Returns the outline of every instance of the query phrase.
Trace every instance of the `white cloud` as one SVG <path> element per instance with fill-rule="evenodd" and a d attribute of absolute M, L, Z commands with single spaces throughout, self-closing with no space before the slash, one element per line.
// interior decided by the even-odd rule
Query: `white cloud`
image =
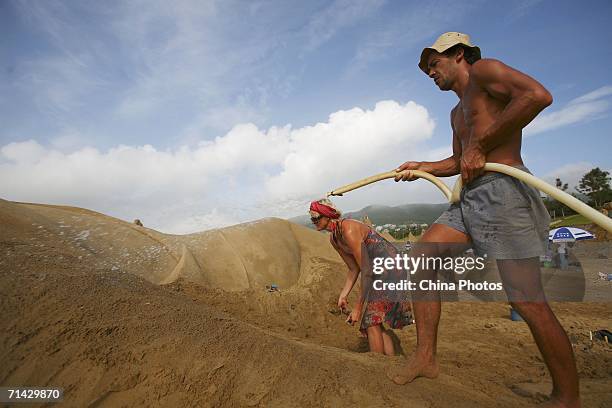
<path fill-rule="evenodd" d="M 593 120 L 608 112 L 611 104 L 605 98 L 612 94 L 612 86 L 605 86 L 593 91 L 572 100 L 559 110 L 550 112 L 546 112 L 540 115 L 524 129 L 524 136 L 530 136 L 573 124 Z"/>
<path fill-rule="evenodd" d="M 397 152 L 403 148 L 408 149 L 409 145 L 423 140 L 431 135 L 434 125 L 425 108 L 411 102 L 402 106 L 393 101 L 384 101 L 378 103 L 373 111 L 367 111 L 357 108 L 332 114 L 327 123 L 321 123 L 294 131 L 292 135 L 290 153 L 284 158 L 282 171 L 267 182 L 268 189 L 273 196 L 278 198 L 303 196 L 317 192 L 323 193 L 330 189 L 330 185 L 341 183 L 356 177 L 360 178 L 374 171 L 389 170 L 397 166 L 399 158 Z"/>
<path fill-rule="evenodd" d="M 228 124 L 251 123 L 259 123 L 264 121 L 264 117 L 255 110 L 245 105 L 243 106 L 221 107 L 208 110 L 193 119 L 191 123 L 180 135 L 180 141 L 190 144 L 200 139 L 206 133 L 205 129 L 209 127 L 217 129 L 222 129 L 228 126 Z"/>
<path fill-rule="evenodd" d="M 109 23 L 113 36 L 118 39 L 130 70 L 129 85 L 119 93 L 120 99 L 116 106 L 116 113 L 120 119 L 138 119 L 170 109 L 174 106 L 184 106 L 194 117 L 186 132 L 199 128 L 227 131 L 235 123 L 247 121 L 261 123 L 271 97 L 284 98 L 295 80 L 295 70 L 285 69 L 285 63 L 299 53 L 299 48 L 304 46 L 305 28 L 296 31 L 296 26 L 305 24 L 304 20 L 314 6 L 307 3 L 260 2 L 247 4 L 243 2 L 186 0 L 177 3 L 158 0 L 124 2 L 122 7 L 112 13 Z M 294 42 L 299 44 L 297 52 L 288 54 L 286 50 L 294 48 Z M 363 8 L 351 4 L 348 10 Z M 284 61 L 277 60 L 282 53 Z"/>
<path fill-rule="evenodd" d="M 384 0 L 335 0 L 327 7 L 314 15 L 310 20 L 306 28 L 307 37 L 308 37 L 306 49 L 310 51 L 315 49 L 332 38 L 340 29 L 353 25 L 362 20 L 370 16 L 384 4 Z"/>
<path fill-rule="evenodd" d="M 21 77 L 15 86 L 23 90 L 32 97 L 39 111 L 50 112 L 54 114 L 65 114 L 84 105 L 84 99 L 93 94 L 104 86 L 104 81 L 90 75 L 91 63 L 86 57 L 77 58 L 71 57 L 46 56 L 20 62 L 17 67 Z"/>
<path fill-rule="evenodd" d="M 213 208 L 210 212 L 204 214 L 188 215 L 183 219 L 178 219 L 173 223 L 172 230 L 167 232 L 185 233 L 183 232 L 194 232 L 219 228 L 225 226 L 237 224 L 241 222 L 240 218 L 232 216 L 225 211 L 221 211 L 217 208 Z"/>
<path fill-rule="evenodd" d="M 444 32 L 451 30 L 450 26 L 455 26 L 464 16 L 468 15 L 482 5 L 482 0 L 477 0 L 469 2 L 456 2 L 443 0 L 436 2 L 421 2 L 418 7 L 410 7 L 388 19 L 381 25 L 379 29 L 369 34 L 359 45 L 347 71 L 348 76 L 354 75 L 372 63 L 379 63 L 393 55 L 418 50 L 419 55 L 422 48 L 433 43 L 438 36 Z M 414 55 L 409 63 L 416 69 L 418 54 Z"/>
<path fill-rule="evenodd" d="M 375 173 L 392 169 L 407 159 L 433 155 L 421 144 L 432 135 L 434 125 L 426 109 L 411 101 L 403 105 L 393 101 L 381 101 L 371 110 L 356 108 L 331 114 L 327 122 L 295 129 L 288 125 L 261 130 L 252 124 L 238 125 L 222 137 L 190 147 L 185 146 L 172 150 L 159 150 L 149 145 L 134 147 L 121 145 L 103 152 L 93 148 L 84 148 L 68 153 L 43 146 L 34 140 L 6 145 L 0 149 L 0 188 L 4 199 L 72 205 L 86 207 L 128 220 L 139 218 L 147 225 L 167 232 L 184 233 L 270 216 L 290 216 L 304 211 L 307 202 L 338 186 Z M 375 202 L 384 203 L 397 198 L 396 205 L 410 201 L 391 180 L 381 194 L 366 196 L 358 194 L 343 204 L 356 208 Z M 444 153 L 448 150 L 435 149 L 435 155 Z"/>
<path fill-rule="evenodd" d="M 3 159 L 26 164 L 35 163 L 45 155 L 45 149 L 35 141 L 31 140 L 29 141 L 19 143 L 15 142 L 7 144 L 0 149 L 0 154 Z"/>
<path fill-rule="evenodd" d="M 31 27 L 34 34 L 43 33 L 43 39 L 39 45 L 52 46 L 52 51 L 46 50 L 17 56 L 15 63 L 18 79 L 14 86 L 28 95 L 42 112 L 49 112 L 55 116 L 67 115 L 73 110 L 91 102 L 86 100 L 109 85 L 106 75 L 93 75 L 102 64 L 94 48 L 100 44 L 100 40 L 94 36 L 97 23 L 90 22 L 84 31 L 81 18 L 78 14 L 79 7 L 72 7 L 62 2 L 56 1 L 38 2 L 34 1 L 13 2 L 19 15 L 26 24 Z M 100 12 L 94 3 L 90 3 L 93 14 Z"/>
<path fill-rule="evenodd" d="M 571 101 L 569 104 L 579 104 L 594 101 L 612 95 L 612 86 L 604 86 L 597 89 Z"/>
<path fill-rule="evenodd" d="M 296 33 L 296 26 L 306 24 L 304 20 L 312 11 L 313 5 L 270 3 L 249 4 L 250 13 L 246 16 L 244 2 L 187 0 L 172 2 L 157 0 L 132 0 L 111 5 L 91 2 L 68 5 L 58 1 L 49 0 L 44 2 L 26 1 L 15 4 L 20 21 L 33 37 L 39 37 L 40 47 L 45 51 L 20 54 L 15 61 L 17 80 L 10 91 L 21 94 L 43 114 L 61 127 L 68 126 L 80 127 L 73 122 L 83 121 L 82 129 L 87 129 L 87 122 L 106 120 L 144 130 L 153 117 L 164 124 L 175 120 L 178 134 L 187 133 L 194 127 L 225 132 L 236 123 L 250 121 L 260 124 L 270 98 L 284 98 L 294 82 L 295 70 L 287 69 L 275 59 L 282 52 L 292 48 L 291 43 L 300 36 L 300 47 L 305 47 L 304 32 Z M 230 121 L 245 113 L 238 121 Z"/>
<path fill-rule="evenodd" d="M 50 142 L 53 147 L 61 151 L 67 152 L 76 150 L 87 146 L 88 142 L 87 138 L 82 135 L 75 129 L 67 128 L 51 139 Z"/>
<path fill-rule="evenodd" d="M 510 7 L 505 18 L 506 20 L 511 21 L 519 19 L 527 15 L 531 12 L 533 8 L 540 4 L 544 0 L 518 0 L 509 5 Z"/>

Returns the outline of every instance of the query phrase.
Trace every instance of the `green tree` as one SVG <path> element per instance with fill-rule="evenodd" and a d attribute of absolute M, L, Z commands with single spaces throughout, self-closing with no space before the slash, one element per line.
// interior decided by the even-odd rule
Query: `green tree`
<path fill-rule="evenodd" d="M 576 190 L 581 193 L 589 197 L 590 201 L 589 204 L 597 208 L 601 207 L 605 203 L 612 200 L 612 190 L 610 186 L 611 178 L 609 172 L 601 170 L 598 166 L 587 173 L 582 177 Z"/>
<path fill-rule="evenodd" d="M 409 232 L 416 236 L 420 235 L 421 227 L 419 226 L 409 227 Z"/>
<path fill-rule="evenodd" d="M 562 191 L 566 191 L 568 188 L 568 183 L 563 183 L 560 178 L 556 178 L 556 187 L 562 190 Z"/>
<path fill-rule="evenodd" d="M 575 211 L 558 201 L 553 198 L 547 197 L 544 201 L 546 207 L 553 219 L 554 218 L 559 217 L 563 217 L 575 214 Z M 555 186 L 562 191 L 567 192 L 568 187 L 568 183 L 564 183 L 560 178 L 556 178 L 555 182 Z"/>

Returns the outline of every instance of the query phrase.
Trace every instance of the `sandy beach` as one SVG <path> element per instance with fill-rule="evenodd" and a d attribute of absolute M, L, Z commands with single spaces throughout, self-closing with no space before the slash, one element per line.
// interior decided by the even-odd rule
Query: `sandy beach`
<path fill-rule="evenodd" d="M 440 377 L 434 380 L 419 379 L 405 386 L 396 386 L 385 377 L 386 370 L 405 361 L 403 356 L 387 357 L 367 352 L 367 343 L 355 327 L 348 326 L 335 306 L 346 268 L 329 244 L 326 235 L 280 219 L 273 218 L 189 235 L 167 235 L 82 208 L 17 203 L 0 200 L 0 281 L 2 321 L 0 328 L 0 375 L 2 386 L 55 386 L 64 388 L 64 406 L 261 406 L 443 407 L 451 403 L 458 407 L 515 407 L 537 405 L 551 391 L 550 378 L 525 323 L 510 321 L 506 302 L 457 302 L 444 304 L 439 337 Z M 576 355 L 584 407 L 612 407 L 612 344 L 590 339 L 589 331 L 612 328 L 612 282 L 598 279 L 598 272 L 612 273 L 610 241 L 581 243 L 572 250 L 583 267 L 586 302 L 555 302 L 551 305 L 568 333 Z M 410 326 L 396 332 L 407 355 L 416 347 L 415 327 Z M 267 292 L 266 285 L 277 284 L 280 291 Z"/>

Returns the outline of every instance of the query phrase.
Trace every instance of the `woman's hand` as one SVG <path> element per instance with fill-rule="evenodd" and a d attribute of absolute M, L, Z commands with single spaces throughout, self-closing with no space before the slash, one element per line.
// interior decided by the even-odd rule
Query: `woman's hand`
<path fill-rule="evenodd" d="M 355 323 L 360 321 L 361 317 L 362 309 L 362 305 L 360 304 L 354 308 L 346 320 L 347 323 L 351 325 Z"/>
<path fill-rule="evenodd" d="M 338 306 L 341 310 L 344 314 L 345 313 L 347 308 L 349 305 L 346 297 L 345 297 L 341 295 L 338 300 Z"/>

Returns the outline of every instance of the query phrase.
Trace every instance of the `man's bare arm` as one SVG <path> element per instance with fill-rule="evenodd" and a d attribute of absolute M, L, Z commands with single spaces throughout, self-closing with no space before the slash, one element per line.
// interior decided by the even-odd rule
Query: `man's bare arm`
<path fill-rule="evenodd" d="M 413 168 L 409 168 L 410 166 L 403 168 L 401 167 L 406 165 L 406 163 L 399 167 L 399 171 L 410 169 L 414 170 L 416 169 L 424 171 L 432 174 L 439 177 L 446 177 L 455 175 L 459 173 L 459 167 L 458 169 L 456 158 L 453 156 L 446 158 L 446 159 L 434 162 L 417 162 L 419 167 Z"/>
<path fill-rule="evenodd" d="M 483 134 L 475 134 L 471 136 L 470 143 L 477 143 L 485 153 L 504 143 L 533 120 L 541 111 L 552 103 L 552 96 L 541 84 L 534 79 L 496 60 L 481 60 L 472 67 L 470 74 L 474 81 L 492 97 L 507 103 L 506 107 L 491 126 Z"/>

